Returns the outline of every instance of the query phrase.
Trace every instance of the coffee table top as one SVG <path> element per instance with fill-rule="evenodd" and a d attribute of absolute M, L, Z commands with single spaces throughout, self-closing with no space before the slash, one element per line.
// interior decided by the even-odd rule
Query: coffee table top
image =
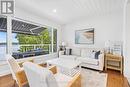
<path fill-rule="evenodd" d="M 57 58 L 55 59 L 45 61 L 49 64 L 52 64 L 58 66 L 70 69 L 73 69 L 81 64 L 81 62 L 79 61 L 67 59 Z"/>

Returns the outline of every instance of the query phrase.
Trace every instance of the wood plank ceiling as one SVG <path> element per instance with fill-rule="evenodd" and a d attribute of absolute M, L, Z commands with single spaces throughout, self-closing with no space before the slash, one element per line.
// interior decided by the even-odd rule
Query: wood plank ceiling
<path fill-rule="evenodd" d="M 45 19 L 43 18 L 47 18 L 54 21 L 58 23 L 65 24 L 69 22 L 70 22 L 84 18 L 92 16 L 92 17 L 97 15 L 108 14 L 112 12 L 114 12 L 118 10 L 123 10 L 124 0 L 16 0 L 16 14 L 18 10 L 22 10 L 31 14 L 39 17 Z M 56 11 L 58 12 L 53 12 L 54 9 L 58 10 Z"/>

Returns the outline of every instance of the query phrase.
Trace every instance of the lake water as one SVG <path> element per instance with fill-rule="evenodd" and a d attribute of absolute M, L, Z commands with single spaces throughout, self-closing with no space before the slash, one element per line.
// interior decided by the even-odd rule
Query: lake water
<path fill-rule="evenodd" d="M 0 45 L 0 61 L 5 61 L 6 59 L 5 60 L 6 50 L 6 45 Z M 13 47 L 12 51 L 15 52 L 19 52 L 17 50 L 19 49 L 19 45 L 13 45 Z"/>

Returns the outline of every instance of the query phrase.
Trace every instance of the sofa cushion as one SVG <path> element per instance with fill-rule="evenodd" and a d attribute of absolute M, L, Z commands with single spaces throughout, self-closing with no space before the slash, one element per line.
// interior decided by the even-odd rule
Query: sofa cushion
<path fill-rule="evenodd" d="M 91 52 L 89 58 L 96 59 L 95 57 L 96 53 L 97 52 Z"/>
<path fill-rule="evenodd" d="M 80 48 L 71 47 L 73 48 L 71 48 L 72 50 L 72 55 L 80 56 L 81 51 Z"/>
<path fill-rule="evenodd" d="M 99 60 L 98 59 L 88 58 L 78 57 L 77 60 L 83 62 L 81 63 L 86 63 L 94 65 L 98 65 L 99 64 Z"/>
<path fill-rule="evenodd" d="M 77 57 L 78 56 L 72 55 L 60 55 L 59 58 L 70 59 L 75 60 Z"/>
<path fill-rule="evenodd" d="M 91 56 L 92 52 L 91 50 L 83 49 L 81 51 L 81 57 L 91 57 L 92 55 Z"/>

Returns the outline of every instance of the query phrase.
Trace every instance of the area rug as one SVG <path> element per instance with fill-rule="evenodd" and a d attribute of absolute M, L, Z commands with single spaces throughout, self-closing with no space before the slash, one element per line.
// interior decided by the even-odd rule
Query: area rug
<path fill-rule="evenodd" d="M 81 70 L 82 80 L 82 87 L 107 87 L 107 73 L 100 73 L 97 71 L 95 71 L 87 69 L 83 69 Z"/>

